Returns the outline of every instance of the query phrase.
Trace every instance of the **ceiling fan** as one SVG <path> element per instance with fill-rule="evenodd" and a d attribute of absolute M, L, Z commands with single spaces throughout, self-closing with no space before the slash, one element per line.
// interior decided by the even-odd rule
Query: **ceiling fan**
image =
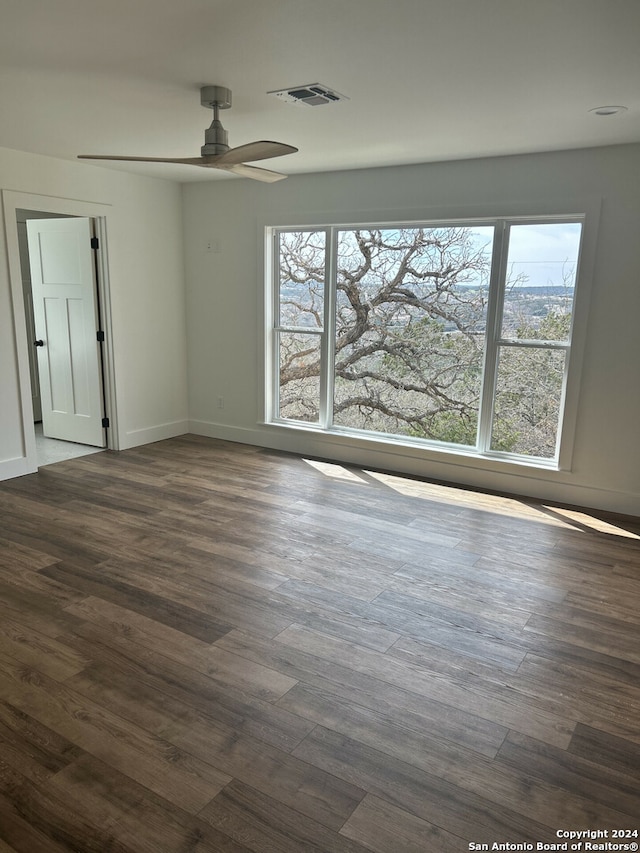
<path fill-rule="evenodd" d="M 219 110 L 231 108 L 232 98 L 231 90 L 225 87 L 212 85 L 201 88 L 201 104 L 213 109 L 214 116 L 212 124 L 205 132 L 205 145 L 201 147 L 201 156 L 190 158 L 168 158 L 101 155 L 78 155 L 78 159 L 90 159 L 184 164 L 223 170 L 242 176 L 265 182 L 274 182 L 288 177 L 281 173 L 249 165 L 246 161 L 250 162 L 278 157 L 296 152 L 298 148 L 282 143 L 263 140 L 250 143 L 234 148 L 229 148 L 227 131 L 223 127 L 219 119 Z"/>

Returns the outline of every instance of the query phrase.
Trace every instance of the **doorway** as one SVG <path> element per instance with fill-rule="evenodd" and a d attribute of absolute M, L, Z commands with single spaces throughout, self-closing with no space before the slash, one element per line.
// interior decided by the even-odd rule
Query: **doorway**
<path fill-rule="evenodd" d="M 106 416 L 103 383 L 102 347 L 96 336 L 101 316 L 96 268 L 93 256 L 94 224 L 92 219 L 58 215 L 42 211 L 19 209 L 16 216 L 20 251 L 20 262 L 29 355 L 29 364 L 38 467 L 104 449 L 106 442 L 104 426 Z"/>
<path fill-rule="evenodd" d="M 5 221 L 13 302 L 13 316 L 16 341 L 18 345 L 18 369 L 22 401 L 22 415 L 25 455 L 25 473 L 36 471 L 38 467 L 68 458 L 98 452 L 104 449 L 117 449 L 116 413 L 106 237 L 108 206 L 3 190 Z M 43 427 L 41 380 L 36 352 L 48 342 L 43 331 L 42 311 L 38 324 L 35 319 L 32 273 L 29 257 L 27 233 L 34 220 L 51 220 L 50 225 L 81 220 L 92 223 L 92 270 L 94 277 L 95 322 L 91 332 L 94 350 L 99 352 L 99 372 L 89 383 L 78 372 L 79 359 L 75 357 L 73 381 L 75 398 L 94 396 L 93 415 L 97 407 L 100 418 L 98 440 L 81 426 L 67 435 L 61 426 L 59 398 L 60 384 L 52 390 L 59 395 L 53 408 L 56 419 L 55 429 L 49 430 Z M 71 305 L 58 310 L 58 320 L 69 324 L 76 337 L 81 300 L 74 298 Z M 47 336 L 52 334 L 52 321 L 57 317 L 50 311 L 54 301 L 51 291 L 47 293 L 49 316 L 43 321 Z M 59 257 L 55 255 L 49 261 L 48 270 L 58 266 Z M 45 382 L 47 390 L 51 391 L 52 382 L 48 378 Z M 38 244 L 37 257 L 45 257 Z M 99 395 L 99 404 L 95 405 L 96 391 Z M 42 245 L 53 239 L 49 234 Z"/>

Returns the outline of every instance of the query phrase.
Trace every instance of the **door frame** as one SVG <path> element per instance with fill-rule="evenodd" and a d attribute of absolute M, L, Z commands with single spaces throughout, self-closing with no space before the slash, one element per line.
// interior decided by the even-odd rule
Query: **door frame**
<path fill-rule="evenodd" d="M 24 306 L 23 302 L 17 219 L 17 211 L 23 209 L 51 214 L 89 218 L 93 220 L 99 247 L 96 253 L 97 273 L 97 296 L 102 326 L 105 336 L 102 352 L 104 381 L 105 416 L 109 418 L 110 425 L 107 431 L 107 450 L 119 450 L 110 284 L 108 264 L 107 229 L 111 206 L 65 198 L 15 191 L 2 190 L 2 196 L 12 301 L 14 331 L 17 351 L 24 447 L 28 474 L 38 470 L 28 357 L 28 347 L 32 344 L 27 339 Z"/>

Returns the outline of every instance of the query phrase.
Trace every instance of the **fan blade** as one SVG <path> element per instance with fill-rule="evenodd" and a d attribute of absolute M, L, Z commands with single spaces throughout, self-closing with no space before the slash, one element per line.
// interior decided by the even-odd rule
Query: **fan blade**
<path fill-rule="evenodd" d="M 221 165 L 215 164 L 214 167 L 244 177 L 250 178 L 264 182 L 272 183 L 283 179 L 288 176 L 277 172 L 243 164 L 231 165 Z"/>
<path fill-rule="evenodd" d="M 263 145 L 276 146 L 287 149 L 284 153 L 290 153 L 297 150 L 279 143 L 253 143 L 231 150 L 222 155 L 191 158 L 164 158 L 104 155 L 78 155 L 78 159 L 102 160 L 134 162 L 148 162 L 191 165 L 208 168 L 214 168 L 231 172 L 238 175 L 251 178 L 265 182 L 274 182 L 284 179 L 286 175 L 273 171 L 247 165 L 243 163 L 236 163 L 233 156 L 227 159 L 228 155 L 233 155 L 237 152 L 246 149 L 252 149 L 251 153 L 255 154 L 254 147 Z M 281 155 L 275 154 L 263 154 L 263 158 Z"/>
<path fill-rule="evenodd" d="M 78 155 L 78 159 L 104 160 L 125 161 L 147 162 L 170 163 L 193 165 L 208 165 L 207 158 L 198 157 L 196 158 L 164 158 L 148 157 L 126 156 L 98 155 Z"/>
<path fill-rule="evenodd" d="M 232 165 L 277 157 L 297 152 L 298 148 L 282 143 L 264 140 L 246 144 L 230 149 L 222 154 L 216 156 L 216 163 L 223 165 Z"/>

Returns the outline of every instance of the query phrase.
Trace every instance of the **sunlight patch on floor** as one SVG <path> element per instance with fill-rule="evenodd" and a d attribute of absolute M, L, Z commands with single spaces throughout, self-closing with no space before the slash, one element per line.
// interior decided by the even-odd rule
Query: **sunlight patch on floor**
<path fill-rule="evenodd" d="M 400 476 L 371 471 L 365 471 L 366 475 L 372 478 L 403 495 L 459 506 L 469 507 L 515 518 L 528 519 L 548 525 L 574 530 L 578 532 L 599 532 L 632 539 L 640 540 L 640 533 L 614 518 L 604 519 L 583 510 L 563 508 L 526 502 L 520 499 L 494 495 L 404 478 Z"/>
<path fill-rule="evenodd" d="M 337 479 L 354 482 L 361 484 L 366 484 L 366 479 L 349 470 L 338 464 L 319 461 L 304 458 L 304 462 L 326 476 Z"/>
<path fill-rule="evenodd" d="M 537 503 L 531 503 L 525 500 L 467 490 L 463 487 L 453 487 L 365 469 L 359 473 L 340 464 L 304 458 L 304 462 L 322 474 L 333 479 L 362 484 L 373 480 L 405 496 L 479 510 L 509 517 L 535 521 L 550 526 L 582 532 L 597 532 L 636 540 L 640 539 L 640 532 L 635 524 L 625 525 L 624 521 L 617 522 L 615 518 L 603 519 L 584 510 L 564 508 Z"/>
<path fill-rule="evenodd" d="M 622 524 L 610 519 L 606 520 L 592 515 L 583 511 L 554 507 L 550 507 L 544 506 L 546 511 L 566 520 L 567 525 L 576 530 L 589 531 L 595 531 L 638 540 L 640 538 L 640 534 L 623 526 Z"/>

